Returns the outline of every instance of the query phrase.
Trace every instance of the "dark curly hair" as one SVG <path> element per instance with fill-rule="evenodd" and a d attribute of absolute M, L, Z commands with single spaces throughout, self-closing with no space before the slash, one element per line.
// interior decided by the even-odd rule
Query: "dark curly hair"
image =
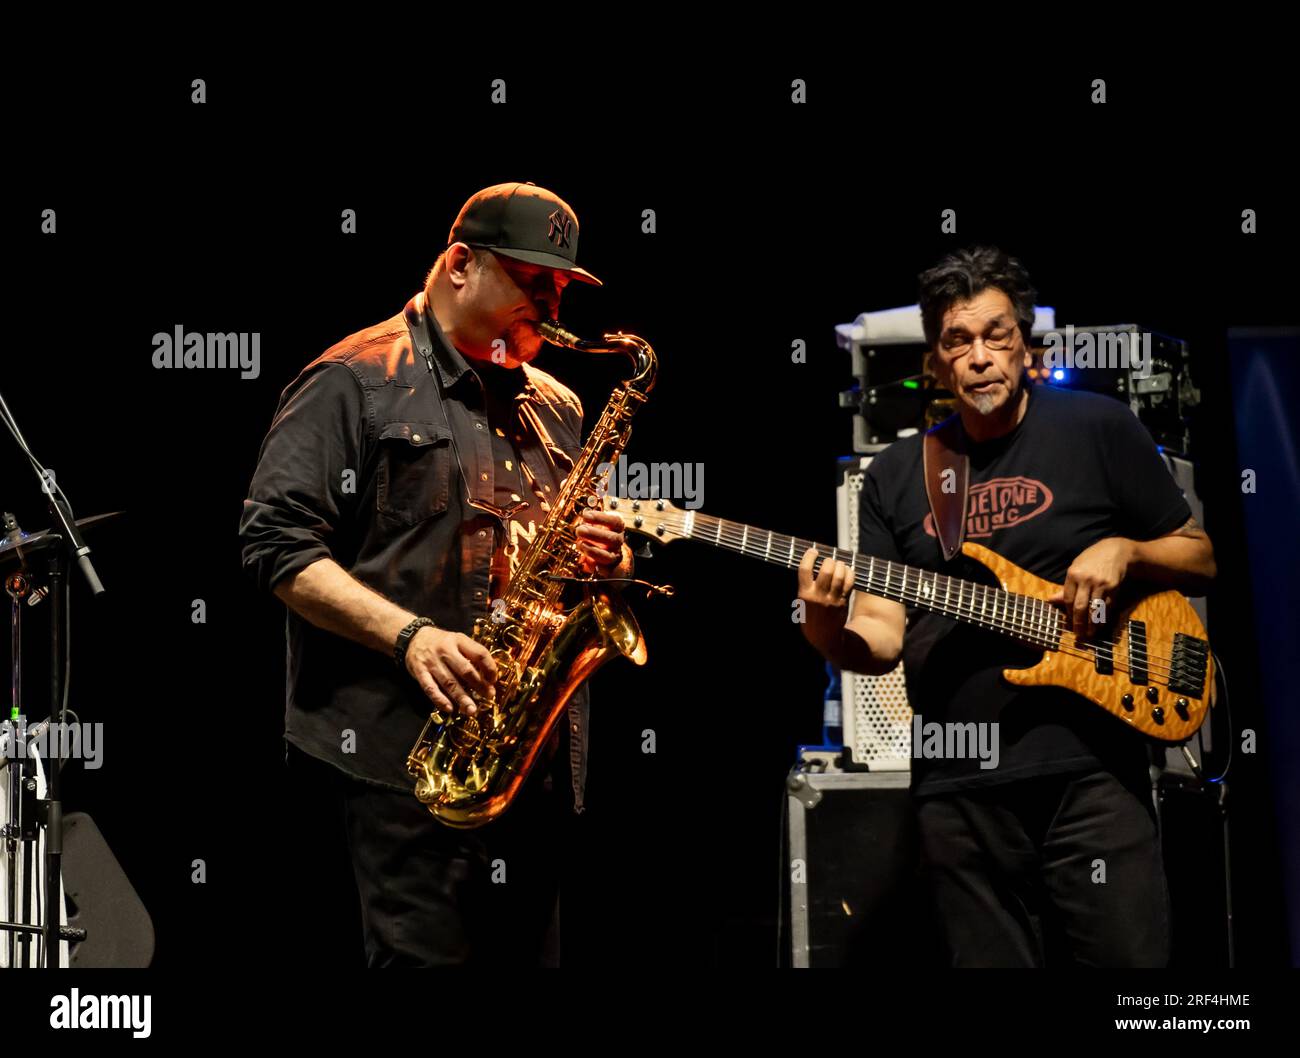
<path fill-rule="evenodd" d="M 1031 284 L 1029 274 L 1020 261 L 996 247 L 980 246 L 957 251 L 946 255 L 934 266 L 919 275 L 919 301 L 926 343 L 932 350 L 938 341 L 944 314 L 953 303 L 969 300 L 988 288 L 998 288 L 1011 300 L 1024 342 L 1030 341 L 1037 292 Z"/>

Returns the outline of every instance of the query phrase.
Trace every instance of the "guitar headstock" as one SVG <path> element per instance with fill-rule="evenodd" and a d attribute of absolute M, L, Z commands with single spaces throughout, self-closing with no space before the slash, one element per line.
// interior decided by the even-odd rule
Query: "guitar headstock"
<path fill-rule="evenodd" d="M 687 537 L 687 512 L 667 500 L 657 499 L 634 499 L 607 495 L 603 498 L 602 509 L 620 514 L 623 519 L 625 532 L 637 533 L 652 539 L 668 542 Z"/>

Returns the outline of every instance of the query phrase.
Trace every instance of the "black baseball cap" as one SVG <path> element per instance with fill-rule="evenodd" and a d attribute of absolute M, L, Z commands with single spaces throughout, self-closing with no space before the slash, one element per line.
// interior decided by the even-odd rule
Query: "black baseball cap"
<path fill-rule="evenodd" d="M 488 248 L 497 253 L 522 261 L 568 272 L 579 280 L 598 286 L 604 285 L 594 275 L 576 265 L 578 226 L 576 214 L 559 196 L 530 182 L 496 184 L 478 191 L 463 206 L 449 233 L 448 246 L 457 242 Z"/>

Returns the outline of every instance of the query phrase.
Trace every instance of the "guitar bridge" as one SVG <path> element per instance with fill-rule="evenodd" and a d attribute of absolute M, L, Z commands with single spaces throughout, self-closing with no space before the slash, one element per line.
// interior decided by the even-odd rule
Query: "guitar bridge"
<path fill-rule="evenodd" d="M 1171 673 L 1168 685 L 1171 691 L 1176 694 L 1199 699 L 1205 693 L 1209 647 L 1207 641 L 1176 632 L 1174 637 Z"/>

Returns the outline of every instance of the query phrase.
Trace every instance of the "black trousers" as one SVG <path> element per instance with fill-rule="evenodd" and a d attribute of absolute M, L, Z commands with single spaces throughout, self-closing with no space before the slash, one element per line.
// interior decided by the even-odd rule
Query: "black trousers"
<path fill-rule="evenodd" d="M 368 967 L 426 967 L 447 965 L 554 966 L 559 964 L 559 880 L 562 851 L 559 846 L 568 800 L 556 789 L 548 768 L 540 763 L 510 809 L 500 819 L 475 830 L 459 831 L 437 822 L 412 794 L 389 790 L 357 780 L 289 744 L 288 761 L 293 781 L 310 788 L 312 802 L 333 816 L 335 834 L 346 843 L 359 896 L 366 960 Z"/>
<path fill-rule="evenodd" d="M 1065 965 L 1100 967 L 1155 967 L 1168 965 L 1170 943 L 1168 893 L 1150 787 L 1138 776 L 1124 783 L 1106 770 L 1017 781 L 982 790 L 913 798 L 924 863 L 954 967 L 1033 967 Z"/>

